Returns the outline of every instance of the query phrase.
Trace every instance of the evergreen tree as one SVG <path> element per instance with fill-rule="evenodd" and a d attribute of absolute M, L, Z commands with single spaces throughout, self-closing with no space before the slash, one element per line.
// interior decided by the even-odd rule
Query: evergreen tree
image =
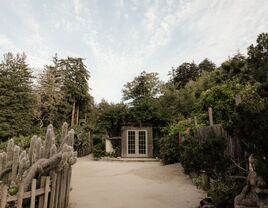
<path fill-rule="evenodd" d="M 90 76 L 83 62 L 83 58 L 75 58 L 69 57 L 66 59 L 61 59 L 56 61 L 56 67 L 61 71 L 62 75 L 62 83 L 61 90 L 63 94 L 63 98 L 61 103 L 61 107 L 62 113 L 66 117 L 64 119 L 68 121 L 71 117 L 71 125 L 78 125 L 80 117 L 86 118 L 87 114 L 91 108 L 92 100 L 93 100 L 89 93 L 89 89 L 88 82 Z"/>
<path fill-rule="evenodd" d="M 171 75 L 171 80 L 175 87 L 178 89 L 182 88 L 191 80 L 195 81 L 197 77 L 199 77 L 201 73 L 199 70 L 199 69 L 195 63 L 194 62 L 190 63 L 184 63 L 175 69 L 174 67 L 171 72 L 169 72 L 170 77 Z"/>
<path fill-rule="evenodd" d="M 13 55 L 12 53 L 8 53 L 4 55 L 4 59 L 0 65 L 0 139 L 6 139 L 13 136 L 22 135 L 26 135 L 30 133 L 32 128 L 33 111 L 34 101 L 35 101 L 32 92 L 32 78 L 31 71 L 26 62 L 26 56 L 24 53 L 22 54 Z"/>
<path fill-rule="evenodd" d="M 60 126 L 65 120 L 73 125 L 72 126 L 79 124 L 79 118 L 86 118 L 87 114 L 91 107 L 92 102 L 92 98 L 89 93 L 88 79 L 90 77 L 82 58 L 75 58 L 69 57 L 66 59 L 59 59 L 55 56 L 53 59 L 53 64 L 49 66 L 45 66 L 45 68 L 43 72 L 39 78 L 39 86 L 38 91 L 41 97 L 41 111 L 40 120 L 46 125 L 52 123 L 57 126 Z"/>
<path fill-rule="evenodd" d="M 211 61 L 209 59 L 205 58 L 198 66 L 200 72 L 206 71 L 210 72 L 215 70 L 216 69 L 216 65 Z"/>
<path fill-rule="evenodd" d="M 54 65 L 49 66 L 45 66 L 45 68 L 43 72 L 40 76 L 38 82 L 39 84 L 38 89 L 38 93 L 40 96 L 41 101 L 40 106 L 40 110 L 41 112 L 39 116 L 40 125 L 42 126 L 46 126 L 50 124 L 52 124 L 55 126 L 61 126 L 63 121 L 61 120 L 58 112 L 59 108 L 63 95 L 61 91 L 62 83 L 62 74 L 58 68 L 56 66 L 57 59 L 55 56 L 53 59 Z"/>
<path fill-rule="evenodd" d="M 248 64 L 249 72 L 253 77 L 258 82 L 262 83 L 263 95 L 264 96 L 268 98 L 268 33 L 261 33 L 257 38 L 257 43 L 254 47 L 253 43 L 248 49 L 248 60 L 247 58 Z"/>

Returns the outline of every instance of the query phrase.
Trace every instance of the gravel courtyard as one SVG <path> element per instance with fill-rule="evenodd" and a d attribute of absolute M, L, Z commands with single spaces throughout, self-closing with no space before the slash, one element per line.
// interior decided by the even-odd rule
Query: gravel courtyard
<path fill-rule="evenodd" d="M 205 194 L 194 186 L 187 175 L 184 175 L 181 167 L 177 164 L 164 166 L 157 162 L 131 162 L 93 161 L 88 157 L 80 158 L 73 168 L 72 185 L 72 189 L 70 197 L 70 207 L 73 208 L 187 208 L 196 207 Z"/>

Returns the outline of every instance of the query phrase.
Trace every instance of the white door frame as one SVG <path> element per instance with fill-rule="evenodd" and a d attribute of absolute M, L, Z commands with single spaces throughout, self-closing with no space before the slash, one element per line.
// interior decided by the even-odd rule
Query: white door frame
<path fill-rule="evenodd" d="M 126 144 L 126 149 L 127 157 L 148 157 L 148 131 L 145 129 L 140 129 L 136 130 L 138 129 L 132 130 L 131 129 L 126 131 L 127 132 L 126 139 L 127 139 Z M 128 147 L 129 138 L 128 135 L 129 137 L 129 132 L 132 132 L 130 131 L 135 132 L 135 154 L 129 154 Z M 144 154 L 139 154 L 139 132 L 145 132 L 145 143 L 146 147 L 145 149 L 146 153 Z"/>

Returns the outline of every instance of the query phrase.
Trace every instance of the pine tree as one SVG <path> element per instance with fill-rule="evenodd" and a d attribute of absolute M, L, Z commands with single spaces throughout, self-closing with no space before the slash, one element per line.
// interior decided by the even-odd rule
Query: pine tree
<path fill-rule="evenodd" d="M 40 112 L 41 112 L 38 119 L 41 127 L 44 126 L 48 126 L 49 124 L 53 124 L 54 126 L 59 127 L 64 121 L 61 120 L 59 114 L 59 109 L 63 95 L 61 91 L 62 83 L 62 76 L 61 72 L 56 66 L 57 61 L 57 57 L 54 57 L 53 60 L 54 65 L 46 66 L 45 67 L 43 71 L 40 75 L 38 81 L 38 90 L 37 90 L 41 100 L 40 105 Z"/>
<path fill-rule="evenodd" d="M 91 96 L 89 95 L 89 91 L 88 80 L 90 76 L 83 62 L 83 58 L 75 58 L 69 57 L 66 59 L 61 59 L 57 62 L 57 66 L 59 67 L 63 74 L 63 84 L 61 89 L 64 94 L 64 103 L 66 107 L 65 110 L 65 115 L 69 116 L 69 118 L 71 114 L 71 125 L 73 126 L 79 124 L 79 118 L 85 115 L 90 108 L 90 104 L 92 100 Z"/>
<path fill-rule="evenodd" d="M 26 62 L 26 57 L 25 53 L 14 55 L 12 53 L 8 53 L 4 55 L 4 59 L 0 65 L 0 139 L 6 139 L 12 136 L 23 135 L 29 134 L 32 128 L 32 117 L 34 102 L 34 98 L 32 95 L 32 76 L 31 71 Z"/>

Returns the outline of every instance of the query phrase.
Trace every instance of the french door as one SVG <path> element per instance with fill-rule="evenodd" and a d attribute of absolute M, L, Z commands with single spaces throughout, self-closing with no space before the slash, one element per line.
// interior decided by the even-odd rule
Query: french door
<path fill-rule="evenodd" d="M 127 155 L 130 157 L 146 157 L 148 153 L 147 152 L 148 141 L 147 140 L 147 131 L 145 130 L 128 130 L 127 133 Z"/>

